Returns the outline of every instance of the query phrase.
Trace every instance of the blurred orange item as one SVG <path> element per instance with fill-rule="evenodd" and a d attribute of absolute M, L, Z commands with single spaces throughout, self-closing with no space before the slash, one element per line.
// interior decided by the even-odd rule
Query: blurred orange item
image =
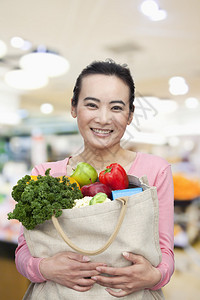
<path fill-rule="evenodd" d="M 76 183 L 79 189 L 80 189 L 80 185 L 79 184 L 74 178 L 67 176 L 65 176 L 69 181 L 71 184 Z M 62 182 L 63 178 L 63 176 L 61 176 L 57 178 L 60 178 L 60 182 Z"/>
<path fill-rule="evenodd" d="M 180 225 L 178 224 L 174 224 L 174 236 L 178 235 L 181 231 L 182 233 L 182 229 Z"/>
<path fill-rule="evenodd" d="M 191 179 L 187 178 L 184 174 L 181 173 L 177 173 L 173 175 L 174 187 L 174 199 L 177 200 L 191 200 L 196 198 L 200 196 L 200 184 L 198 180 Z"/>
<path fill-rule="evenodd" d="M 37 176 L 33 175 L 31 175 L 31 179 L 35 181 L 37 180 Z"/>

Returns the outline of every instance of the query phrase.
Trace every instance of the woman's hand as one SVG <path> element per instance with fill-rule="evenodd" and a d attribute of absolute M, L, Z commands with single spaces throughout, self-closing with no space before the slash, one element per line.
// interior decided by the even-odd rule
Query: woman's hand
<path fill-rule="evenodd" d="M 89 291 L 95 282 L 91 277 L 101 274 L 96 270 L 96 267 L 106 265 L 102 263 L 94 263 L 89 261 L 91 260 L 87 257 L 76 253 L 70 252 L 62 252 L 48 258 L 44 258 L 40 263 L 40 271 L 44 278 L 51 281 L 55 282 L 80 292 Z"/>
<path fill-rule="evenodd" d="M 97 271 L 110 275 L 112 277 L 102 276 L 96 276 L 92 277 L 97 283 L 103 286 L 107 287 L 107 292 L 113 296 L 118 297 L 122 297 L 128 295 L 132 293 L 146 288 L 150 288 L 156 285 L 161 279 L 161 275 L 160 271 L 151 265 L 149 261 L 142 256 L 124 252 L 123 255 L 125 258 L 133 263 L 133 265 L 126 267 L 121 268 L 105 267 L 97 267 Z M 121 291 L 114 291 L 110 288 L 119 289 Z"/>

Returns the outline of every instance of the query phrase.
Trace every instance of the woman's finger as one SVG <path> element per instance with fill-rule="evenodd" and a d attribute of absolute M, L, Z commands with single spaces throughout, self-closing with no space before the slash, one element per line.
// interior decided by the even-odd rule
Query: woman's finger
<path fill-rule="evenodd" d="M 77 253 L 71 252 L 66 252 L 67 255 L 69 259 L 77 261 L 82 263 L 86 263 L 90 262 L 89 264 L 83 265 L 82 266 L 83 269 L 96 269 L 96 267 L 101 266 L 107 266 L 107 264 L 100 262 L 91 262 L 91 261 L 90 257 L 82 255 Z"/>
<path fill-rule="evenodd" d="M 73 289 L 80 292 L 85 292 L 91 289 L 93 287 L 91 286 L 87 286 L 89 287 L 85 286 L 87 287 L 76 285 L 72 287 L 74 288 Z"/>
<path fill-rule="evenodd" d="M 112 291 L 114 290 L 107 288 L 109 289 L 105 289 L 110 295 L 120 298 L 120 297 L 124 297 L 124 296 L 128 295 L 127 292 L 123 291 L 124 290 L 116 291 Z"/>
<path fill-rule="evenodd" d="M 96 282 L 100 285 L 108 288 L 119 289 L 123 289 L 126 287 L 122 284 L 105 284 L 98 282 Z"/>
<path fill-rule="evenodd" d="M 73 260 L 75 260 L 81 262 L 89 262 L 90 260 L 91 259 L 87 256 L 82 255 L 77 253 L 71 252 L 66 252 L 66 254 L 68 257 L 69 258 Z"/>
<path fill-rule="evenodd" d="M 83 287 L 88 286 L 93 286 L 95 282 L 95 281 L 89 278 L 88 279 L 84 278 L 79 278 L 81 279 L 78 279 L 76 283 L 78 284 L 76 285 L 85 286 Z"/>
<path fill-rule="evenodd" d="M 121 276 L 126 275 L 126 267 L 122 268 L 107 267 L 103 266 L 98 266 L 97 268 L 96 266 L 96 270 L 101 273 L 104 273 L 110 275 L 117 276 Z"/>
<path fill-rule="evenodd" d="M 98 283 L 108 287 L 113 287 L 117 285 L 124 285 L 126 281 L 124 277 L 120 276 L 113 277 L 103 276 L 94 276 L 90 278 L 92 279 Z"/>
<path fill-rule="evenodd" d="M 125 259 L 126 259 L 134 264 L 141 263 L 141 261 L 143 258 L 142 256 L 138 255 L 128 252 L 124 252 L 122 253 Z"/>
<path fill-rule="evenodd" d="M 99 274 L 100 272 L 96 269 L 99 267 L 104 267 L 107 265 L 103 263 L 90 262 L 86 264 L 81 264 L 81 263 L 78 265 L 79 269 L 83 271 L 90 270 L 96 270 Z"/>
<path fill-rule="evenodd" d="M 82 278 L 86 278 L 94 276 L 97 276 L 101 274 L 97 271 L 95 270 L 87 270 L 83 271 L 81 270 L 79 274 L 79 277 Z"/>

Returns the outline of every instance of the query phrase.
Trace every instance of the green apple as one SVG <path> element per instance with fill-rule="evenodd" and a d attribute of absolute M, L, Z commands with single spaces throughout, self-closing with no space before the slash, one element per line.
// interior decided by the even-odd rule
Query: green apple
<path fill-rule="evenodd" d="M 90 201 L 89 205 L 93 205 L 98 203 L 102 203 L 107 199 L 107 195 L 104 193 L 100 192 L 96 194 Z"/>
<path fill-rule="evenodd" d="M 79 184 L 82 188 L 82 186 L 90 184 L 96 182 L 97 178 L 98 178 L 98 174 L 95 168 L 89 164 L 84 162 L 79 162 L 81 163 L 78 163 L 74 172 L 69 176 L 75 179 Z"/>

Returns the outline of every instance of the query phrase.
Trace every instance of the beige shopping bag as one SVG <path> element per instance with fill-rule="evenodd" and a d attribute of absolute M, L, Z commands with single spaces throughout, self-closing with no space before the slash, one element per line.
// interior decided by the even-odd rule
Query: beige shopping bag
<path fill-rule="evenodd" d="M 161 260 L 161 253 L 159 244 L 158 221 L 159 217 L 157 193 L 156 188 L 148 186 L 148 182 L 146 176 L 138 178 L 129 174 L 129 184 L 142 188 L 143 192 L 130 196 L 120 198 L 110 202 L 74 209 L 65 209 L 62 214 L 58 219 L 52 218 L 52 220 L 46 221 L 41 225 L 39 225 L 33 230 L 26 230 L 24 227 L 24 234 L 31 254 L 35 257 L 49 257 L 59 252 L 66 251 L 74 251 L 88 255 L 90 255 L 92 261 L 109 263 L 109 266 L 122 267 L 132 264 L 123 258 L 122 252 L 126 251 L 142 255 L 151 262 L 152 266 L 157 266 Z M 88 299 L 102 300 L 113 299 L 113 296 L 109 295 L 102 286 L 95 284 L 91 290 L 86 292 L 78 292 L 53 282 L 49 281 L 37 284 L 31 283 L 24 299 L 43 300 L 67 299 L 72 300 L 77 299 L 90 300 Z M 120 299 L 132 299 L 136 300 L 149 299 L 165 299 L 161 290 L 154 291 L 146 290 L 142 290 Z"/>

